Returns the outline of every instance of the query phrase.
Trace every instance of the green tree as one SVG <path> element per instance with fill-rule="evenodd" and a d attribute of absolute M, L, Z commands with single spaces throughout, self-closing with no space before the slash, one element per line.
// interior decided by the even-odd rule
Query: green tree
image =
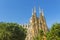
<path fill-rule="evenodd" d="M 60 23 L 55 23 L 57 24 L 53 24 L 52 29 L 51 27 L 50 32 L 47 33 L 47 40 L 60 40 Z"/>
<path fill-rule="evenodd" d="M 25 40 L 26 34 L 26 29 L 25 29 L 20 25 L 16 23 L 0 23 L 0 40 Z"/>

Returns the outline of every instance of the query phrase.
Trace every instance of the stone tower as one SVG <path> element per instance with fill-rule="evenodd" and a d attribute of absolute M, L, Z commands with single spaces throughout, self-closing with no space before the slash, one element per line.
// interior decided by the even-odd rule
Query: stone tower
<path fill-rule="evenodd" d="M 42 9 L 40 14 L 39 21 L 39 30 L 42 30 L 44 34 L 43 39 L 44 40 L 46 40 L 46 33 L 48 32 L 48 28 L 46 22 L 44 15 L 44 13 Z"/>
<path fill-rule="evenodd" d="M 46 33 L 48 32 L 48 28 L 46 22 L 44 15 L 43 9 L 42 11 L 41 9 L 40 15 L 41 16 L 37 17 L 36 12 L 36 8 L 34 7 L 32 11 L 32 16 L 31 16 L 29 24 L 28 23 L 27 35 L 25 40 L 33 40 L 38 34 L 39 30 L 42 30 L 44 34 L 43 39 L 41 40 L 46 40 Z"/>
<path fill-rule="evenodd" d="M 44 13 L 42 9 L 40 14 L 39 21 L 39 28 L 43 30 L 45 34 L 48 30 L 46 22 L 44 15 Z"/>
<path fill-rule="evenodd" d="M 34 31 L 34 36 L 37 36 L 38 30 L 38 19 L 36 13 L 36 8 L 34 7 L 32 14 L 31 21 L 30 19 L 30 24 L 32 27 Z"/>

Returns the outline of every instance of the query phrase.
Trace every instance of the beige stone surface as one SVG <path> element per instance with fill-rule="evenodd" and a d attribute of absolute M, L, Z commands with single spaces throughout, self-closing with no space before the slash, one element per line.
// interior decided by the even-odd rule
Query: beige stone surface
<path fill-rule="evenodd" d="M 32 13 L 33 13 L 30 19 L 30 21 L 27 27 L 27 35 L 25 40 L 33 40 L 33 38 L 37 36 L 39 30 L 43 30 L 43 31 L 45 35 L 44 35 L 42 40 L 46 40 L 46 36 L 45 36 L 48 31 L 48 29 L 44 15 L 44 12 L 42 10 L 39 17 L 36 16 L 36 8 L 34 8 Z"/>

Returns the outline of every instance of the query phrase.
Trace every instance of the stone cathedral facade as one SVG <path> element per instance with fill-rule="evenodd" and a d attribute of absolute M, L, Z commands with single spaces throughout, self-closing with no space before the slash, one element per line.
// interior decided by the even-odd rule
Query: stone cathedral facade
<path fill-rule="evenodd" d="M 46 40 L 46 33 L 48 32 L 48 28 L 46 22 L 44 15 L 44 13 L 42 9 L 39 13 L 39 15 L 41 16 L 37 17 L 36 12 L 36 8 L 34 7 L 32 11 L 32 16 L 31 17 L 28 25 L 23 25 L 26 29 L 27 27 L 27 35 L 25 40 L 33 40 L 33 38 L 37 36 L 39 30 L 43 30 L 44 35 L 42 40 Z"/>

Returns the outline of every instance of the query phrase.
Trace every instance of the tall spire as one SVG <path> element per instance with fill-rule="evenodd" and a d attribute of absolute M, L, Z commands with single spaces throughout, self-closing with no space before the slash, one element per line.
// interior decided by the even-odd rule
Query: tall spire
<path fill-rule="evenodd" d="M 39 12 L 41 16 L 44 16 L 43 8 L 42 10 L 39 6 Z"/>
<path fill-rule="evenodd" d="M 32 10 L 32 14 L 33 16 L 36 12 L 36 8 L 35 6 Z"/>
<path fill-rule="evenodd" d="M 41 10 L 42 16 L 44 16 L 44 14 L 43 9 Z"/>
<path fill-rule="evenodd" d="M 39 9 L 40 16 L 44 16 L 44 14 L 43 9 Z"/>

